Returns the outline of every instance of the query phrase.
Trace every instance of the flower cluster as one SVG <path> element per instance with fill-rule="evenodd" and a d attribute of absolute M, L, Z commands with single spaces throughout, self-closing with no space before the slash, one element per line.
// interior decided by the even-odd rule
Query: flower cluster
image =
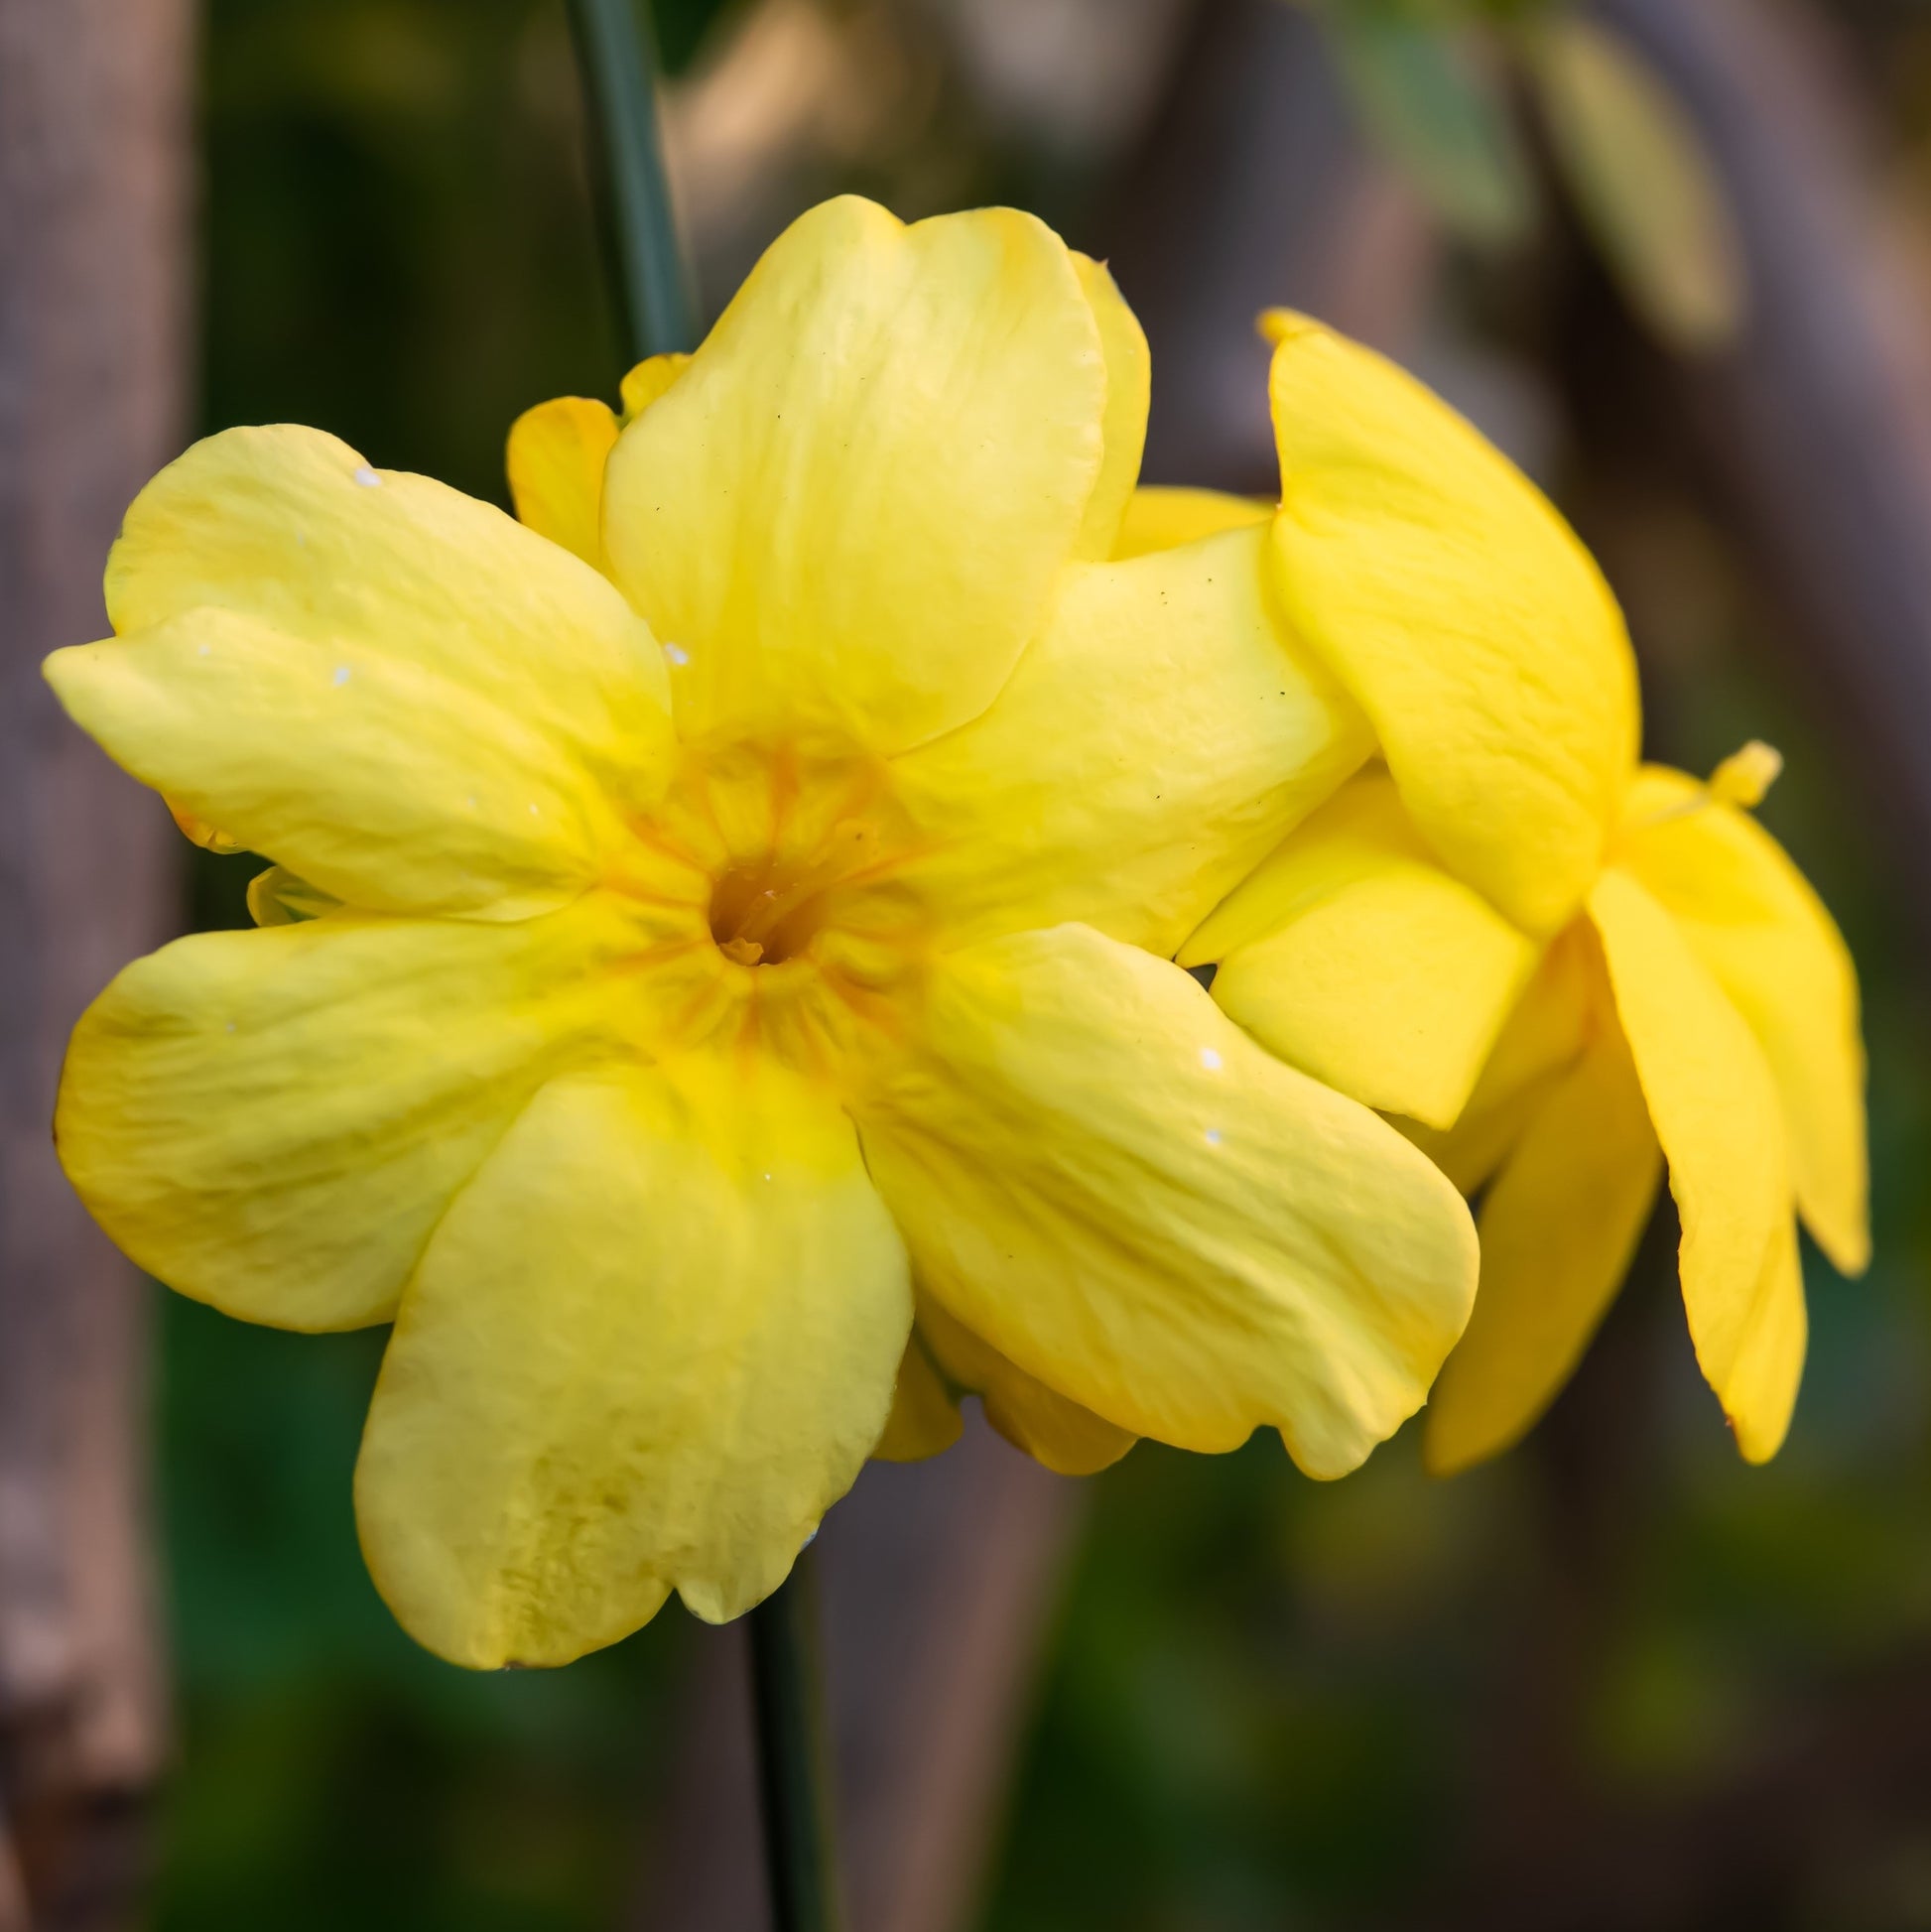
<path fill-rule="evenodd" d="M 956 1435 L 961 1394 L 1052 1468 L 1096 1470 L 1142 1437 L 1217 1452 L 1269 1425 L 1310 1475 L 1341 1476 L 1423 1405 L 1446 1360 L 1429 1446 L 1445 1467 L 1499 1446 L 1548 1398 L 1619 1277 L 1665 1151 L 1685 1222 L 1684 1276 L 1699 1352 L 1751 1455 L 1775 1447 L 1802 1355 L 1791 1199 L 1842 1264 L 1863 1259 L 1863 1165 L 1854 977 L 1828 918 L 1737 801 L 1747 782 L 1638 771 L 1635 682 L 1620 618 L 1587 556 L 1536 492 L 1457 417 L 1378 358 L 1297 318 L 1273 320 L 1281 505 L 1136 488 L 1150 375 L 1144 339 L 1104 269 L 1006 209 L 905 225 L 849 197 L 810 212 L 773 245 L 697 354 L 642 364 L 613 411 L 566 398 L 520 420 L 508 455 L 519 520 L 302 428 L 236 430 L 198 444 L 141 492 L 107 567 L 111 640 L 55 654 L 47 673 L 71 715 L 202 839 L 265 854 L 252 931 L 192 937 L 126 968 L 75 1030 L 56 1124 L 66 1172 L 113 1238 L 167 1284 L 246 1319 L 313 1331 L 394 1323 L 356 1470 L 357 1520 L 373 1577 L 412 1633 L 463 1664 L 558 1663 L 636 1628 L 675 1590 L 703 1616 L 730 1617 L 769 1592 L 869 1455 L 928 1455 Z M 1480 1286 L 1467 1190 L 1486 1184 Z"/>

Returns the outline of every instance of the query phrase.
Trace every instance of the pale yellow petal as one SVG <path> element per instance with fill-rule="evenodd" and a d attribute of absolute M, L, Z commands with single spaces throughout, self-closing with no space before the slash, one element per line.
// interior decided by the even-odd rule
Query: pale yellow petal
<path fill-rule="evenodd" d="M 637 944 L 624 909 L 596 894 L 563 913 L 518 925 L 398 921 L 348 915 L 184 939 L 126 967 L 77 1023 L 65 1064 L 55 1124 L 62 1161 L 81 1198 L 124 1252 L 171 1287 L 246 1320 L 314 1331 L 387 1321 L 403 1283 L 447 1205 L 548 1072 L 597 1034 L 602 976 Z"/>
<path fill-rule="evenodd" d="M 1219 962 L 1212 994 L 1223 1009 L 1280 1057 L 1357 1100 L 1445 1129 L 1458 1118 L 1542 949 L 1472 888 L 1445 870 L 1419 837 L 1384 767 L 1360 773 L 1230 894 L 1178 954 L 1183 966 Z"/>
<path fill-rule="evenodd" d="M 1322 668 L 1293 647 L 1276 619 L 1267 589 L 1263 532 L 1234 532 L 1131 562 L 1072 568 L 1044 627 L 992 708 L 970 724 L 892 762 L 893 781 L 926 849 L 895 878 L 930 901 L 955 939 L 1079 920 L 1167 956 L 1206 911 L 1367 755 L 1371 743 L 1364 717 Z"/>
<path fill-rule="evenodd" d="M 1669 913 L 1631 874 L 1611 866 L 1590 894 L 1590 913 L 1603 941 L 1618 1012 L 1632 1050 L 1682 1222 L 1681 1275 L 1690 1329 L 1700 1364 L 1729 1416 L 1743 1454 L 1754 1462 L 1772 1455 L 1785 1433 L 1801 1373 L 1804 1348 L 1803 1296 L 1796 1266 L 1786 1135 L 1772 1073 L 1748 1028 Z"/>
<path fill-rule="evenodd" d="M 918 1330 L 935 1358 L 953 1384 L 978 1394 L 987 1422 L 1007 1441 L 1055 1473 L 1068 1476 L 1093 1475 L 1123 1458 L 1136 1439 L 1021 1369 L 928 1296 L 918 1303 Z"/>
<path fill-rule="evenodd" d="M 1150 395 L 1150 357 L 1144 333 L 1105 266 L 1076 251 L 1072 258 L 1098 327 L 1104 357 L 1107 387 L 1103 425 L 1103 457 L 1074 550 L 1079 557 L 1099 561 L 1114 555 L 1123 516 L 1137 482 L 1144 446 Z"/>
<path fill-rule="evenodd" d="M 650 1617 L 673 1587 L 706 1619 L 731 1618 L 777 1588 L 826 1509 L 847 1489 L 883 1429 L 913 1311 L 904 1249 L 860 1163 L 852 1128 L 830 1100 L 768 1062 L 740 1060 L 558 1082 L 539 1095 L 442 1221 L 407 1291 L 377 1384 L 355 1477 L 358 1522 L 372 1577 L 405 1627 L 437 1653 L 469 1667 L 560 1664 L 622 1636 Z"/>
<path fill-rule="evenodd" d="M 331 895 L 373 911 L 520 917 L 564 903 L 597 878 L 603 853 L 624 836 L 595 778 L 559 741 L 441 668 L 350 640 L 302 637 L 230 609 L 210 606 L 104 643 L 66 648 L 46 660 L 45 674 L 69 715 L 129 771 L 195 816 L 218 824 L 243 847 L 271 854 Z"/>
<path fill-rule="evenodd" d="M 1780 1094 L 1798 1208 L 1826 1255 L 1843 1273 L 1861 1273 L 1869 1257 L 1864 1053 L 1856 966 L 1832 917 L 1780 845 L 1744 813 L 1712 798 L 1685 775 L 1649 767 L 1632 793 L 1620 848 L 1621 861 L 1666 908 L 1758 1040 Z"/>
<path fill-rule="evenodd" d="M 1540 493 L 1466 422 L 1391 363 L 1304 319 L 1281 312 L 1268 319 L 1276 348 L 1270 392 L 1282 470 L 1282 506 L 1273 524 L 1283 601 L 1293 629 L 1324 658 L 1368 713 L 1418 829 L 1450 866 L 1525 930 L 1547 935 L 1573 914 L 1599 867 L 1635 759 L 1638 714 L 1633 663 L 1621 617 L 1592 559 Z"/>
<path fill-rule="evenodd" d="M 1069 251 L 1031 215 L 984 209 L 904 226 L 874 204 L 844 196 L 803 215 L 767 252 L 674 386 L 623 432 L 606 472 L 604 538 L 617 579 L 680 666 L 673 681 L 680 726 L 688 738 L 776 727 L 833 731 L 882 754 L 903 749 L 978 714 L 1009 676 L 1073 548 L 1100 471 L 1107 382 L 1100 332 Z"/>
<path fill-rule="evenodd" d="M 1612 1017 L 1535 1112 L 1484 1196 L 1477 1222 L 1482 1250 L 1475 1314 L 1430 1396 L 1424 1440 L 1425 1460 L 1437 1474 L 1453 1473 L 1507 1449 L 1534 1424 L 1566 1382 L 1622 1281 L 1654 1201 L 1662 1159 L 1629 1050 Z"/>
<path fill-rule="evenodd" d="M 1166 486 L 1144 486 L 1135 490 L 1127 505 L 1112 552 L 1117 561 L 1189 543 L 1227 530 L 1270 521 L 1273 504 L 1206 489 Z"/>
<path fill-rule="evenodd" d="M 915 1330 L 903 1352 L 896 1379 L 891 1409 L 883 1433 L 871 1453 L 878 1460 L 899 1463 L 921 1461 L 942 1453 L 960 1439 L 963 1423 L 957 1399 L 936 1367 Z"/>
<path fill-rule="evenodd" d="M 613 411 L 599 400 L 564 396 L 535 406 L 515 419 L 507 441 L 506 471 L 513 504 L 519 521 L 593 566 L 602 566 L 600 527 L 604 465 L 616 440 L 618 425 Z"/>
<path fill-rule="evenodd" d="M 1277 1426 L 1300 1467 L 1322 1478 L 1346 1474 L 1417 1407 L 1464 1323 L 1475 1286 L 1476 1248 L 1466 1207 L 1446 1180 L 1377 1116 L 1285 1067 L 1247 1039 L 1182 969 L 1075 925 L 971 947 L 937 963 L 920 1037 L 851 1099 L 872 1175 L 903 1229 L 924 1291 L 1020 1368 L 1123 1430 L 1203 1451 L 1230 1450 L 1262 1424 Z"/>
<path fill-rule="evenodd" d="M 204 607 L 225 610 L 334 655 L 333 664 L 382 659 L 446 680 L 553 741 L 610 791 L 641 807 L 655 800 L 668 780 L 668 672 L 656 641 L 610 582 L 579 558 L 494 508 L 422 476 L 372 468 L 348 446 L 316 430 L 277 426 L 231 430 L 197 444 L 157 475 L 135 499 L 109 560 L 104 587 L 113 628 L 122 635 L 162 625 Z"/>

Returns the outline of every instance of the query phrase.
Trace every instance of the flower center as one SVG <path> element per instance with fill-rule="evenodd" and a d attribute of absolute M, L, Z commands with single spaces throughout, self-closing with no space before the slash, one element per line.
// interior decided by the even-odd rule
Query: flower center
<path fill-rule="evenodd" d="M 707 880 L 706 918 L 710 938 L 724 959 L 744 968 L 775 966 L 805 957 L 822 934 L 842 924 L 854 893 L 885 871 L 906 840 L 880 765 L 845 754 L 755 744 L 713 748 L 689 766 L 667 815 L 673 845 L 687 853 Z"/>
<path fill-rule="evenodd" d="M 720 953 L 740 966 L 776 966 L 804 952 L 821 925 L 826 888 L 836 881 L 823 866 L 785 867 L 775 862 L 734 865 L 714 880 L 708 911 L 709 928 Z"/>

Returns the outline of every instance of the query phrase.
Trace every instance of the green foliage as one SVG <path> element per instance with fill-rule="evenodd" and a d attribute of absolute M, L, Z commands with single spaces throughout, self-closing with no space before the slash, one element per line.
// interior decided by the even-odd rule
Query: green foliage
<path fill-rule="evenodd" d="M 1520 242 L 1530 229 L 1536 209 L 1533 183 L 1496 69 L 1475 38 L 1439 24 L 1418 9 L 1353 6 L 1335 9 L 1328 21 L 1341 67 L 1368 131 L 1453 230 L 1482 245 Z"/>
<path fill-rule="evenodd" d="M 1660 78 L 1627 43 L 1587 19 L 1557 15 L 1524 43 L 1556 155 L 1583 218 L 1634 309 L 1664 341 L 1691 351 L 1722 346 L 1740 325 L 1745 304 L 1744 270 L 1726 201 L 1693 124 Z"/>
<path fill-rule="evenodd" d="M 1664 81 L 1633 47 L 1563 0 L 1316 0 L 1337 59 L 1367 134 L 1455 235 L 1485 249 L 1519 246 L 1533 231 L 1537 187 L 1511 103 L 1511 79 L 1535 99 L 1563 185 L 1634 313 L 1668 345 L 1691 354 L 1723 346 L 1740 327 L 1746 305 L 1746 281 L 1725 194 L 1693 124 Z"/>

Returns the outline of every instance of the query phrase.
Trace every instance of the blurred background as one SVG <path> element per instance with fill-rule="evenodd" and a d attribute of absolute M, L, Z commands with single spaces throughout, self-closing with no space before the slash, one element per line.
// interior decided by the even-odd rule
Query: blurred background
<path fill-rule="evenodd" d="M 1750 735 L 1780 744 L 1789 766 L 1761 813 L 1835 908 L 1863 967 L 1871 1053 L 1877 1263 L 1849 1285 L 1807 1247 L 1811 1358 L 1790 1446 L 1764 1471 L 1742 1467 L 1693 1366 L 1661 1223 L 1580 1377 L 1525 1446 L 1485 1471 L 1432 1483 L 1408 1431 L 1341 1484 L 1300 1480 L 1272 1438 L 1216 1461 L 1145 1447 L 1087 1484 L 1050 1479 L 978 1429 L 933 1466 L 869 1471 L 819 1546 L 855 1932 L 1258 1932 L 1273 1928 L 1931 1928 L 1931 1261 L 1921 1180 L 1931 1148 L 1931 4 L 1910 0 L 659 0 L 672 172 L 712 311 L 784 222 L 826 193 L 857 188 L 909 216 L 994 199 L 1032 207 L 1113 267 L 1155 350 L 1148 479 L 1272 491 L 1258 309 L 1292 302 L 1385 348 L 1464 408 L 1555 494 L 1606 563 L 1642 654 L 1650 754 L 1703 771 Z M 177 931 L 241 923 L 251 860 L 189 852 L 161 812 L 56 718 L 33 669 L 45 649 L 99 634 L 99 565 L 126 499 L 189 437 L 237 423 L 299 420 L 499 502 L 508 422 L 548 395 L 614 395 L 621 364 L 596 249 L 579 88 L 561 0 L 0 0 L 0 1932 L 732 1932 L 764 1925 L 738 1639 L 669 1610 L 636 1638 L 561 1673 L 466 1677 L 411 1647 L 378 1604 L 356 1554 L 347 1478 L 382 1337 L 292 1338 L 240 1326 L 129 1279 L 64 1193 L 44 1129 L 65 1026 L 121 962 Z"/>

